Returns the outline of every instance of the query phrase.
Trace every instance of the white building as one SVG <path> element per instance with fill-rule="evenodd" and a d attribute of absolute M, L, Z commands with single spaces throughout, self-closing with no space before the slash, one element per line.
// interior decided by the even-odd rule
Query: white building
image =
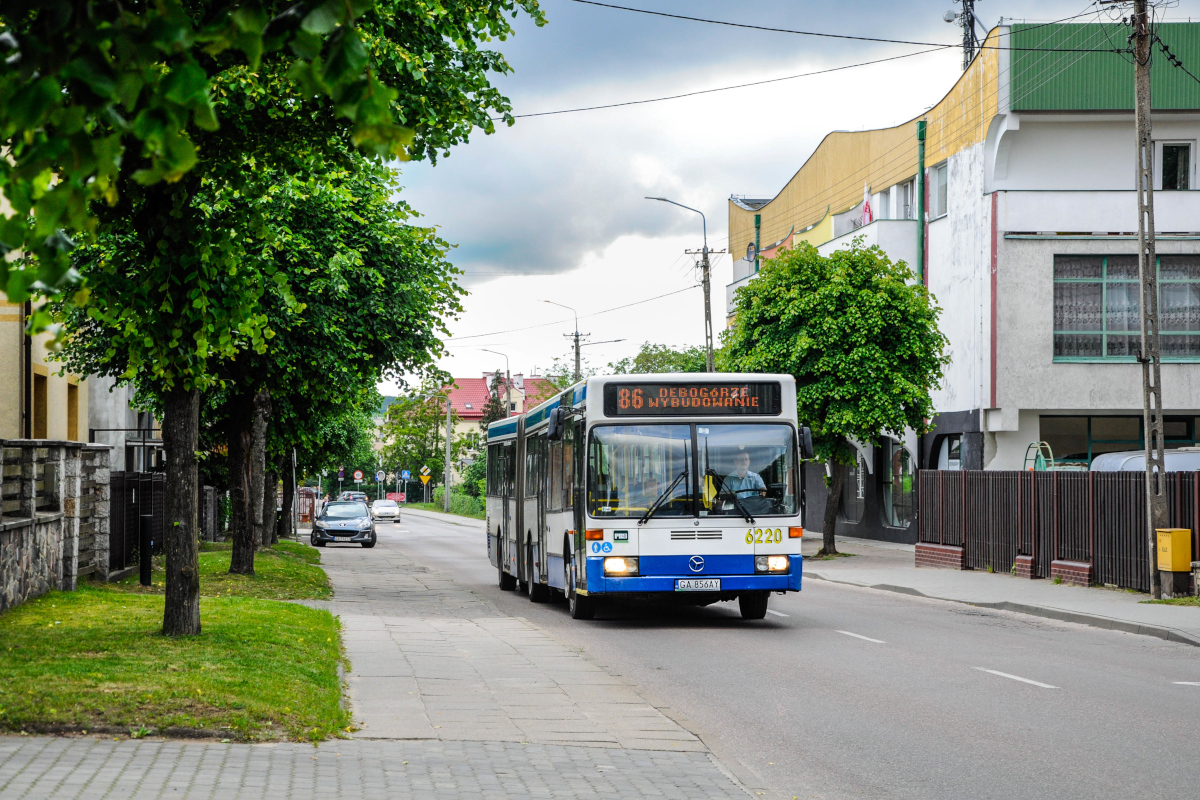
<path fill-rule="evenodd" d="M 766 200 L 730 199 L 730 246 L 736 253 L 757 237 L 766 258 L 795 241 L 809 241 L 825 254 L 860 237 L 914 268 L 942 309 L 941 326 L 949 341 L 951 362 L 934 400 L 937 416 L 931 433 L 865 449 L 842 497 L 844 533 L 915 542 L 910 473 L 918 468 L 1022 469 L 1029 443 L 1049 442 L 1057 460 L 1085 464 L 1100 453 L 1141 447 L 1142 384 L 1136 350 L 1139 333 L 1132 65 L 1106 49 L 1125 41 L 1126 29 L 1099 25 L 1010 26 L 993 29 L 974 61 L 943 100 L 918 118 L 891 129 L 830 134 L 776 197 Z M 1200 135 L 1200 85 L 1163 58 L 1154 62 L 1155 205 L 1160 259 L 1163 399 L 1169 448 L 1200 442 L 1200 200 L 1195 147 Z M 1175 51 L 1200 44 L 1200 24 L 1163 24 L 1158 33 Z M 917 215 L 918 123 L 925 126 L 924 214 Z M 754 276 L 754 263 L 739 260 L 726 298 Z M 824 498 L 809 497 L 808 525 L 819 528 Z M 874 221 L 863 219 L 864 181 L 869 186 Z"/>

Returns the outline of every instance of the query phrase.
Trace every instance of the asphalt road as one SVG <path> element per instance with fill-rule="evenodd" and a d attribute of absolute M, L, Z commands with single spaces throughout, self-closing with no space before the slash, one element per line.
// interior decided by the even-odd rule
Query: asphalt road
<path fill-rule="evenodd" d="M 787 798 L 1086 798 L 1194 797 L 1200 789 L 1200 648 L 1038 618 L 810 580 L 801 593 L 772 597 L 767 620 L 744 623 L 734 602 L 697 609 L 611 607 L 590 623 L 571 620 L 562 601 L 543 605 L 496 587 L 496 571 L 487 561 L 483 531 L 412 514 L 396 525 L 380 524 L 380 547 L 397 547 L 416 562 L 450 576 L 507 613 L 523 617 L 640 685 L 691 720 L 721 758 L 734 758 Z"/>

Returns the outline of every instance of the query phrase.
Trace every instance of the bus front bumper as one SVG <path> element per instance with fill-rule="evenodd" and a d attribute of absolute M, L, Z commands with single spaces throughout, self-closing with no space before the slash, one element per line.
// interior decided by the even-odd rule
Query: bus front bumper
<path fill-rule="evenodd" d="M 759 591 L 800 591 L 804 558 L 798 554 L 789 556 L 789 572 L 770 574 L 723 574 L 717 571 L 698 574 L 671 570 L 665 574 L 660 574 L 655 571 L 654 557 L 640 557 L 641 575 L 628 577 L 605 576 L 603 569 L 604 557 L 587 557 L 587 591 L 589 595 L 609 593 L 656 593 L 687 594 L 683 591 L 677 591 L 677 581 L 697 579 L 720 579 L 720 592 Z"/>

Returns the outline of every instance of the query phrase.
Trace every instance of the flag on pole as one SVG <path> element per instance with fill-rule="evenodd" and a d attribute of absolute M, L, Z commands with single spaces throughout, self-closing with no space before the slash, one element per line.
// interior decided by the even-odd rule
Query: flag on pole
<path fill-rule="evenodd" d="M 863 208 L 861 222 L 862 225 L 866 225 L 873 221 L 873 215 L 870 203 L 870 196 L 868 186 L 866 182 L 864 182 L 864 191 Z"/>

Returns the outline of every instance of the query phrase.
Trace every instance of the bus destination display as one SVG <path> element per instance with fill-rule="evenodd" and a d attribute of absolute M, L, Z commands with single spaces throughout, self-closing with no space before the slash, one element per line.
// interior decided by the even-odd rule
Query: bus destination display
<path fill-rule="evenodd" d="M 726 383 L 713 381 L 680 383 L 610 383 L 605 386 L 604 399 L 604 414 L 609 417 L 642 416 L 725 416 L 778 415 L 781 411 L 781 389 L 777 382 Z"/>

